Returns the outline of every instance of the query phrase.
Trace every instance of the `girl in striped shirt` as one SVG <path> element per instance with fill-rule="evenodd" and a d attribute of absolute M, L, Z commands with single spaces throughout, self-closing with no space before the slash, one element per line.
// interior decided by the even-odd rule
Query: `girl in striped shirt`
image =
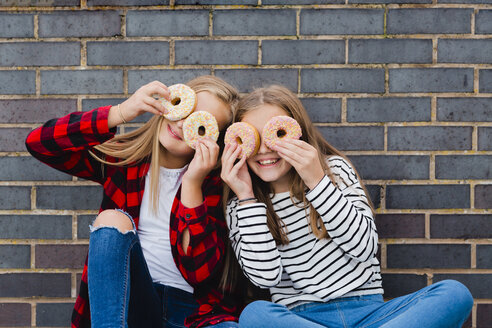
<path fill-rule="evenodd" d="M 253 91 L 240 101 L 234 120 L 248 123 L 255 127 L 261 136 L 264 125 L 274 116 L 290 116 L 298 122 L 302 130 L 301 140 L 283 138 L 270 150 L 261 139 L 258 154 L 246 159 L 237 145 L 227 145 L 222 158 L 222 178 L 230 188 L 225 190 L 224 199 L 231 198 L 227 205 L 226 215 L 231 243 L 244 274 L 257 286 L 269 289 L 273 302 L 257 301 L 249 304 L 240 316 L 240 327 L 407 327 L 461 327 L 471 311 L 473 300 L 467 288 L 457 281 L 445 281 L 428 286 L 415 293 L 384 302 L 379 262 L 376 257 L 378 239 L 372 206 L 359 176 L 346 157 L 327 142 L 313 125 L 298 98 L 285 87 L 271 86 Z M 228 197 L 231 190 L 236 195 Z"/>

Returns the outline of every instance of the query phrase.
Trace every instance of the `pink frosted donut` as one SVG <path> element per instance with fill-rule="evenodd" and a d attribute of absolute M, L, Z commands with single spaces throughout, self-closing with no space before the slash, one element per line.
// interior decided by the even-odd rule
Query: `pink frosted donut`
<path fill-rule="evenodd" d="M 248 158 L 255 155 L 259 149 L 260 143 L 260 137 L 257 130 L 251 125 L 247 123 L 243 122 L 237 122 L 228 127 L 224 139 L 225 144 L 238 144 L 241 149 L 241 153 Z"/>
<path fill-rule="evenodd" d="M 219 131 L 217 122 L 215 118 L 211 113 L 204 111 L 199 111 L 193 113 L 187 117 L 183 123 L 183 131 L 184 139 L 188 146 L 195 149 L 198 139 L 203 138 L 207 136 L 216 141 L 217 141 L 219 135 Z"/>
<path fill-rule="evenodd" d="M 184 84 L 176 84 L 169 87 L 170 97 L 171 101 L 166 100 L 165 98 L 160 98 L 162 105 L 166 108 L 167 112 L 164 116 L 167 119 L 173 121 L 177 121 L 182 119 L 188 116 L 196 108 L 197 98 L 195 92 L 191 88 Z"/>
<path fill-rule="evenodd" d="M 270 148 L 274 147 L 279 139 L 286 137 L 294 139 L 299 139 L 302 135 L 302 131 L 300 126 L 296 120 L 290 117 L 286 116 L 275 116 L 270 119 L 266 124 L 263 129 L 262 134 L 263 140 L 266 146 Z"/>

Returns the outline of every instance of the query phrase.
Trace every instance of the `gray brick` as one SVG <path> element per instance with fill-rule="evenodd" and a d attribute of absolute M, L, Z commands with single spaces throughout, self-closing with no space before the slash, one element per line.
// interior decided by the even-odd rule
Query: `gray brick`
<path fill-rule="evenodd" d="M 389 209 L 443 209 L 470 208 L 470 189 L 469 185 L 388 185 L 386 191 L 386 207 Z"/>
<path fill-rule="evenodd" d="M 480 70 L 479 73 L 479 92 L 489 93 L 492 92 L 492 70 Z"/>
<path fill-rule="evenodd" d="M 37 245 L 35 249 L 35 262 L 36 268 L 62 268 L 82 269 L 84 266 L 85 260 L 88 250 L 88 245 Z"/>
<path fill-rule="evenodd" d="M 438 41 L 438 47 L 437 51 L 438 55 L 438 62 L 449 63 L 488 63 L 492 62 L 492 40 L 480 40 L 476 39 L 474 40 L 452 39 L 443 39 Z"/>
<path fill-rule="evenodd" d="M 472 145 L 472 127 L 457 127 L 447 126 L 443 127 L 433 126 L 425 126 L 421 127 L 388 127 L 388 150 L 464 150 L 471 149 Z"/>
<path fill-rule="evenodd" d="M 322 126 L 318 128 L 326 140 L 335 147 L 342 150 L 383 150 L 384 146 L 384 131 L 383 127 L 376 126 L 366 127 L 350 127 L 346 126 L 342 127 L 328 127 Z"/>
<path fill-rule="evenodd" d="M 71 273 L 9 273 L 0 275 L 0 297 L 70 297 L 71 287 Z"/>
<path fill-rule="evenodd" d="M 486 286 L 492 286 L 492 274 L 433 274 L 433 283 L 438 282 L 444 280 L 450 279 L 459 281 L 467 287 L 470 291 L 474 298 L 490 298 L 490 288 L 483 288 Z"/>
<path fill-rule="evenodd" d="M 0 209 L 5 210 L 10 210 L 14 209 L 19 210 L 26 209 L 30 209 L 31 205 L 31 187 L 13 186 L 0 186 Z"/>
<path fill-rule="evenodd" d="M 295 10 L 215 10 L 213 16 L 213 35 L 296 35 L 296 14 Z"/>
<path fill-rule="evenodd" d="M 64 181 L 71 180 L 71 176 L 56 170 L 31 157 L 19 156 L 13 157 L 0 157 L 0 167 L 2 168 L 0 171 L 0 181 L 29 181 L 33 180 L 38 181 L 50 181 L 57 180 Z"/>
<path fill-rule="evenodd" d="M 345 62 L 345 41 L 341 40 L 266 40 L 262 42 L 262 64 L 329 64 L 327 63 L 341 64 Z"/>
<path fill-rule="evenodd" d="M 34 37 L 34 15 L 30 14 L 14 14 L 10 12 L 6 12 L 4 13 L 0 13 L 0 38 L 15 38 L 17 37 L 22 38 Z"/>
<path fill-rule="evenodd" d="M 255 5 L 259 2 L 256 0 L 175 0 L 175 4 L 178 5 L 231 5 Z"/>
<path fill-rule="evenodd" d="M 492 3 L 492 1 L 490 0 L 437 0 L 437 3 L 454 3 L 463 5 L 466 4 L 488 4 Z"/>
<path fill-rule="evenodd" d="M 114 106 L 123 102 L 128 98 L 99 98 L 97 99 L 82 99 L 82 111 L 88 111 L 97 108 L 111 105 Z M 146 113 L 139 116 L 130 122 L 135 123 L 141 123 L 146 122 L 154 115 L 150 113 Z"/>
<path fill-rule="evenodd" d="M 477 258 L 476 265 L 477 263 L 477 268 L 484 269 L 491 269 L 492 267 L 492 245 L 477 245 L 477 255 L 476 253 Z"/>
<path fill-rule="evenodd" d="M 0 303 L 0 325 L 4 327 L 8 327 L 31 326 L 31 305 L 27 303 Z"/>
<path fill-rule="evenodd" d="M 471 33 L 471 18 L 473 11 L 472 9 L 453 9 L 411 8 L 409 9 L 390 9 L 387 18 L 387 34 L 437 34 L 444 33 L 448 34 L 461 33 Z"/>
<path fill-rule="evenodd" d="M 391 97 L 387 98 L 347 98 L 347 121 L 352 122 L 403 122 L 430 121 L 431 117 L 431 102 L 430 98 L 414 98 Z"/>
<path fill-rule="evenodd" d="M 451 121 L 460 122 L 464 121 L 469 122 L 488 122 L 492 121 L 492 98 L 486 98 L 471 97 L 467 98 L 437 98 L 437 119 L 441 121 Z"/>
<path fill-rule="evenodd" d="M 35 79 L 36 75 L 35 71 L 28 70 L 26 71 L 0 71 L 0 94 L 6 95 L 11 94 L 34 94 L 36 90 L 35 85 Z"/>
<path fill-rule="evenodd" d="M 373 206 L 375 209 L 379 208 L 381 204 L 381 194 L 382 186 L 378 185 L 366 185 L 367 193 L 369 194 L 369 198 L 371 199 Z"/>
<path fill-rule="evenodd" d="M 492 218 L 490 214 L 477 215 L 469 214 L 464 215 L 454 214 L 448 215 L 431 215 L 430 220 L 430 234 L 431 238 L 446 238 L 465 239 L 488 238 L 492 238 Z"/>
<path fill-rule="evenodd" d="M 30 245 L 0 245 L 0 268 L 30 268 Z"/>
<path fill-rule="evenodd" d="M 432 48 L 433 50 L 432 40 L 393 39 L 365 39 L 361 40 L 349 40 L 349 55 L 348 62 L 351 63 L 432 63 Z"/>
<path fill-rule="evenodd" d="M 131 65 L 169 65 L 169 43 L 160 41 L 137 41 L 133 42 L 125 41 L 112 41 L 110 42 L 87 42 L 87 61 L 88 65 L 122 65 L 126 66 Z"/>
<path fill-rule="evenodd" d="M 311 120 L 316 123 L 337 122 L 341 122 L 341 99 L 333 98 L 302 98 L 300 99 L 308 114 Z"/>
<path fill-rule="evenodd" d="M 473 80 L 474 76 L 473 69 L 447 68 L 405 68 L 401 69 L 389 69 L 389 84 L 390 92 L 473 92 Z"/>
<path fill-rule="evenodd" d="M 257 64 L 258 60 L 258 41 L 227 41 L 205 40 L 197 40 L 193 41 L 175 41 L 175 64 L 185 64 L 194 65 L 198 64 L 227 65 L 240 65 Z"/>
<path fill-rule="evenodd" d="M 146 6 L 163 5 L 167 5 L 169 4 L 169 0 L 87 0 L 87 5 L 90 6 Z"/>
<path fill-rule="evenodd" d="M 89 239 L 90 232 L 89 225 L 95 220 L 96 216 L 97 215 L 80 215 L 78 216 L 77 225 L 77 235 L 78 239 Z"/>
<path fill-rule="evenodd" d="M 492 10 L 479 10 L 475 17 L 475 29 L 477 34 L 488 34 L 492 33 Z M 489 2 L 492 3 L 492 1 Z"/>
<path fill-rule="evenodd" d="M 92 210 L 98 209 L 102 199 L 102 188 L 98 186 L 79 186 L 75 187 L 59 186 L 39 186 L 37 189 L 37 198 L 36 200 L 37 208 L 42 209 L 49 209 Z"/>
<path fill-rule="evenodd" d="M 352 35 L 356 34 L 365 35 L 383 34 L 384 30 L 383 22 L 384 10 L 378 9 L 307 9 L 301 10 L 300 23 L 300 33 L 304 35 L 328 35 L 347 34 Z"/>
<path fill-rule="evenodd" d="M 80 43 L 76 42 L 15 42 L 13 43 L 4 43 L 0 44 L 0 66 L 14 67 L 17 66 L 57 66 L 80 65 Z"/>
<path fill-rule="evenodd" d="M 26 151 L 25 147 L 24 142 L 27 136 L 31 129 L 23 128 L 0 128 L 0 151 Z"/>
<path fill-rule="evenodd" d="M 320 93 L 324 92 L 339 93 L 343 92 L 348 93 L 380 93 L 384 92 L 384 69 L 360 69 L 342 68 L 340 69 L 301 69 L 301 92 L 305 92 Z"/>
<path fill-rule="evenodd" d="M 0 3 L 0 7 L 7 7 L 11 6 L 20 7 L 47 7 L 51 6 L 51 7 L 74 6 L 80 6 L 80 0 L 4 0 Z"/>
<path fill-rule="evenodd" d="M 77 101 L 74 99 L 13 99 L 11 100 L 0 100 L 0 123 L 42 123 L 54 117 L 57 117 L 65 115 L 76 110 L 77 106 Z"/>
<path fill-rule="evenodd" d="M 209 10 L 170 10 L 168 11 L 129 11 L 126 16 L 127 36 L 205 36 L 209 34 Z"/>
<path fill-rule="evenodd" d="M 492 304 L 477 304 L 477 306 L 476 327 L 487 327 L 492 321 Z"/>
<path fill-rule="evenodd" d="M 376 218 L 376 222 L 379 238 L 425 238 L 425 214 L 377 214 Z"/>
<path fill-rule="evenodd" d="M 470 268 L 471 262 L 471 245 L 438 244 L 392 245 L 387 246 L 387 267 L 390 268 Z"/>
<path fill-rule="evenodd" d="M 480 155 L 456 155 L 442 156 L 438 155 L 435 159 L 436 173 L 436 179 L 492 179 L 492 156 Z"/>
<path fill-rule="evenodd" d="M 490 127 L 484 127 L 478 129 L 478 149 L 481 150 L 492 150 L 492 128 Z"/>
<path fill-rule="evenodd" d="M 39 16 L 39 37 L 92 37 L 115 36 L 121 35 L 121 24 L 120 13 L 117 11 L 104 10 L 106 11 L 59 11 L 51 13 L 41 13 Z"/>
<path fill-rule="evenodd" d="M 36 326 L 41 327 L 41 326 L 58 327 L 67 327 L 71 325 L 71 316 L 74 305 L 73 303 L 38 303 L 36 307 Z"/>
<path fill-rule="evenodd" d="M 123 72 L 120 70 L 95 70 L 73 71 L 41 71 L 41 94 L 85 94 L 87 93 L 96 94 L 123 93 Z"/>
<path fill-rule="evenodd" d="M 178 83 L 184 83 L 198 76 L 203 75 L 210 74 L 210 70 L 198 69 L 179 69 L 175 70 L 128 70 L 128 88 L 131 93 L 135 92 L 138 88 L 155 80 L 161 81 L 163 83 L 168 86 Z"/>
<path fill-rule="evenodd" d="M 297 92 L 298 72 L 296 69 L 232 69 L 230 70 L 216 70 L 215 75 L 225 80 L 235 86 L 241 92 L 249 92 L 256 88 L 272 84 L 281 84 L 288 88 L 293 92 Z"/>
<path fill-rule="evenodd" d="M 476 185 L 475 188 L 475 208 L 485 209 L 489 209 L 492 208 L 492 185 Z"/>
<path fill-rule="evenodd" d="M 348 3 L 361 4 L 370 4 L 374 3 L 389 4 L 428 4 L 432 3 L 432 0 L 348 0 Z"/>
<path fill-rule="evenodd" d="M 9 239 L 72 239 L 72 220 L 71 216 L 39 215 L 0 215 L 0 224 L 2 228 L 0 232 L 0 238 Z"/>
<path fill-rule="evenodd" d="M 429 166 L 430 160 L 428 156 L 415 156 L 393 155 L 386 155 L 382 156 L 376 155 L 363 155 L 361 156 L 351 156 L 350 158 L 354 164 L 358 169 L 359 173 L 363 179 L 376 180 L 396 180 L 419 179 L 429 179 Z"/>
<path fill-rule="evenodd" d="M 427 283 L 427 278 L 425 274 L 382 274 L 382 280 L 384 291 L 384 298 L 393 298 L 409 294 L 426 287 Z"/>

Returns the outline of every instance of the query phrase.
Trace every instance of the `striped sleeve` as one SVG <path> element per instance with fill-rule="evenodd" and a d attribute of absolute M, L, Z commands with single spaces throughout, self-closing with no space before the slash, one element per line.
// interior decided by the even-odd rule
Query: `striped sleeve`
<path fill-rule="evenodd" d="M 330 158 L 329 163 L 334 175 L 340 178 L 341 182 L 338 188 L 332 182 L 328 176 L 324 177 L 317 186 L 306 194 L 306 197 L 311 203 L 320 215 L 331 238 L 348 256 L 362 262 L 367 261 L 377 253 L 377 247 L 378 237 L 373 215 L 366 196 L 359 182 L 355 173 L 348 163 L 340 157 Z"/>
<path fill-rule="evenodd" d="M 235 198 L 228 203 L 226 216 L 229 229 L 229 234 L 233 248 L 239 263 L 245 275 L 256 285 L 263 288 L 268 288 L 276 285 L 281 281 L 282 268 L 280 256 L 274 239 L 270 232 L 266 222 L 267 218 L 266 213 L 266 205 L 262 203 L 257 203 L 238 206 L 237 199 Z"/>

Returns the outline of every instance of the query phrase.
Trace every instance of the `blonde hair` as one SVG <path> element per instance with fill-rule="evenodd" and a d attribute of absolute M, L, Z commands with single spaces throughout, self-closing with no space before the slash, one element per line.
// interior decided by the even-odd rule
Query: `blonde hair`
<path fill-rule="evenodd" d="M 93 147 L 98 153 L 90 152 L 96 159 L 103 163 L 119 166 L 134 165 L 144 160 L 150 160 L 151 199 L 152 211 L 157 212 L 159 194 L 159 157 L 162 146 L 159 141 L 159 137 L 160 131 L 164 117 L 155 115 L 141 127 L 131 132 L 119 135 L 100 145 Z M 205 75 L 190 80 L 186 84 L 197 93 L 206 91 L 212 94 L 228 106 L 233 114 L 239 101 L 239 93 L 235 88 L 223 80 L 215 76 Z M 120 159 L 116 162 L 109 162 L 105 160 L 105 156 L 109 156 Z M 223 144 L 222 140 L 219 136 L 219 146 L 223 149 L 221 143 Z"/>

